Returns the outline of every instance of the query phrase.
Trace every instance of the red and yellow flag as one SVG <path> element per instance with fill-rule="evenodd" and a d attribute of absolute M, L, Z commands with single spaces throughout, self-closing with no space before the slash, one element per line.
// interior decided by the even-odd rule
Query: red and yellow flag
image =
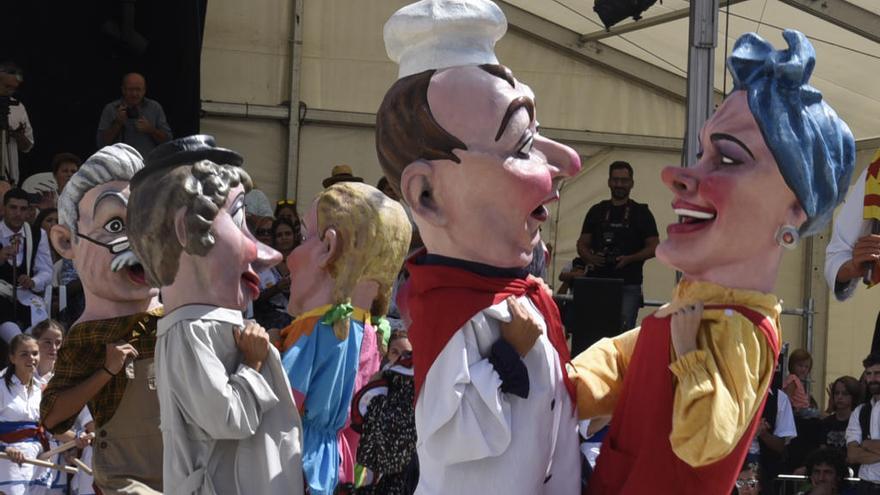
<path fill-rule="evenodd" d="M 866 177 L 864 201 L 863 218 L 872 224 L 872 232 L 876 232 L 880 223 L 880 150 L 874 156 L 871 163 L 868 167 Z M 869 288 L 880 283 L 880 263 L 875 263 L 871 276 Z"/>
<path fill-rule="evenodd" d="M 864 214 L 863 219 L 870 220 L 880 221 L 880 150 L 874 156 L 871 163 L 868 167 L 868 171 L 866 177 L 864 203 Z"/>

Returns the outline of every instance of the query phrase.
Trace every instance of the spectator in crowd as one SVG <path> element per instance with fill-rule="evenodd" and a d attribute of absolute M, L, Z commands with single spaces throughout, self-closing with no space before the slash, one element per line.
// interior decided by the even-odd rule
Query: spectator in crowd
<path fill-rule="evenodd" d="M 0 322 L 12 322 L 22 329 L 28 328 L 33 324 L 49 317 L 40 295 L 51 281 L 52 275 L 52 263 L 49 249 L 48 234 L 39 228 L 32 228 L 24 221 L 29 207 L 28 201 L 29 195 L 20 189 L 12 189 L 4 195 L 3 203 L 5 214 L 0 226 L 0 286 Z M 13 285 L 16 285 L 16 298 L 13 300 Z"/>
<path fill-rule="evenodd" d="M 256 183 L 255 188 L 249 191 L 245 196 L 244 202 L 245 206 L 245 215 L 248 228 L 251 232 L 255 232 L 256 228 L 256 222 L 265 217 L 273 217 L 273 213 L 268 199 L 263 191 L 257 188 Z M 265 243 L 269 245 L 272 243 Z"/>
<path fill-rule="evenodd" d="M 747 462 L 743 467 L 738 476 L 734 486 L 733 493 L 735 495 L 758 495 L 761 491 L 760 471 L 757 464 Z"/>
<path fill-rule="evenodd" d="M 418 461 L 416 455 L 416 441 L 413 376 L 411 355 L 412 347 L 406 332 L 393 332 L 389 340 L 389 348 L 381 372 L 358 392 L 352 402 L 352 427 L 361 435 L 357 453 L 357 463 L 372 471 L 375 482 L 368 487 L 359 489 L 358 493 L 371 494 L 409 495 L 414 492 L 418 479 Z"/>
<path fill-rule="evenodd" d="M 868 264 L 873 263 L 875 282 L 880 276 L 880 235 L 870 233 L 870 222 L 863 219 L 864 199 L 869 166 L 864 170 L 851 187 L 833 224 L 832 237 L 826 248 L 825 277 L 828 285 L 838 300 L 842 301 L 852 296 L 856 289 L 860 280 L 866 275 Z M 880 151 L 872 159 L 872 166 L 880 160 Z"/>
<path fill-rule="evenodd" d="M 851 464 L 861 464 L 857 475 L 860 480 L 858 488 L 858 494 L 880 494 L 880 408 L 874 406 L 880 398 L 880 353 L 874 351 L 863 360 L 864 378 L 867 384 L 865 397 L 865 401 L 854 409 L 849 421 L 846 432 L 847 452 L 847 462 Z"/>
<path fill-rule="evenodd" d="M 40 384 L 35 375 L 40 358 L 38 342 L 31 336 L 26 334 L 19 334 L 10 341 L 9 363 L 2 373 L 0 384 L 0 421 L 9 427 L 0 434 L 0 439 L 5 445 L 5 453 L 10 459 L 0 459 L 0 485 L 5 495 L 22 495 L 29 494 L 39 475 L 38 467 L 21 461 L 25 459 L 34 459 L 45 449 L 39 437 L 38 426 L 40 422 L 39 405 L 42 396 Z M 47 477 L 52 473 L 46 472 Z"/>
<path fill-rule="evenodd" d="M 59 350 L 63 341 L 65 330 L 61 323 L 52 319 L 47 319 L 34 326 L 30 334 L 37 341 L 40 358 L 34 377 L 39 381 L 41 388 L 45 388 L 53 376 Z M 49 448 L 55 448 L 71 440 L 76 440 L 78 448 L 82 449 L 87 447 L 91 436 L 86 434 L 83 428 L 76 428 L 57 435 L 46 433 Z M 56 475 L 46 478 L 38 478 L 37 483 L 47 482 L 44 492 L 42 487 L 37 489 L 36 493 L 50 495 L 62 495 L 67 493 L 67 476 L 63 474 Z M 75 455 L 75 450 L 57 454 L 52 458 L 46 459 L 57 464 L 69 464 L 65 457 Z M 88 423 L 92 420 L 87 408 L 84 408 L 79 417 Z"/>
<path fill-rule="evenodd" d="M 47 319 L 34 326 L 31 332 L 31 336 L 35 338 L 39 347 L 40 357 L 39 364 L 37 368 L 37 376 L 43 384 L 47 384 L 54 374 L 54 369 L 57 359 L 59 350 L 63 341 L 65 329 L 61 323 L 53 319 Z"/>
<path fill-rule="evenodd" d="M 811 398 L 806 391 L 805 384 L 808 380 L 809 375 L 812 365 L 812 358 L 809 352 L 804 349 L 795 349 L 789 357 L 788 366 L 789 373 L 786 377 L 783 383 L 783 389 L 790 398 L 792 406 L 796 414 L 800 414 L 813 406 Z"/>
<path fill-rule="evenodd" d="M 860 381 L 852 376 L 842 376 L 835 380 L 829 388 L 829 406 L 827 410 L 829 415 L 821 420 L 821 426 L 823 445 L 829 448 L 840 450 L 845 456 L 846 452 L 846 429 L 854 407 L 863 400 L 863 390 Z"/>
<path fill-rule="evenodd" d="M 576 278 L 585 276 L 586 270 L 586 266 L 583 260 L 579 257 L 575 257 L 572 261 L 565 265 L 560 272 L 559 279 L 562 283 L 557 292 L 559 294 L 567 294 L 571 288 L 574 280 Z"/>
<path fill-rule="evenodd" d="M 0 160 L 0 168 L 4 165 L 8 168 L 4 170 L 0 169 L 0 177 L 10 181 L 13 185 L 17 184 L 20 178 L 19 161 L 19 153 L 28 153 L 33 147 L 35 142 L 32 127 L 24 104 L 13 97 L 23 81 L 23 70 L 12 61 L 0 62 L 0 104 L 7 105 L 9 110 L 7 122 L 8 126 L 7 147 L 7 155 L 6 160 Z"/>
<path fill-rule="evenodd" d="M 76 173 L 83 161 L 75 154 L 65 152 L 56 154 L 53 158 L 51 163 L 52 173 L 57 185 L 57 194 L 60 194 L 63 189 L 72 175 Z"/>
<path fill-rule="evenodd" d="M 355 176 L 351 167 L 345 164 L 335 165 L 331 170 L 331 175 L 322 181 L 322 186 L 325 188 L 329 187 L 334 184 L 341 182 L 364 182 L 363 178 Z"/>
<path fill-rule="evenodd" d="M 290 291 L 290 273 L 286 263 L 287 257 L 298 243 L 299 233 L 294 231 L 294 225 L 285 218 L 280 218 L 273 221 L 270 217 L 265 217 L 259 221 L 255 236 L 259 241 L 271 246 L 282 253 L 283 259 L 276 265 L 268 268 L 259 273 L 260 283 L 260 296 L 253 302 L 255 320 L 266 329 L 282 329 L 291 323 L 292 318 L 287 311 L 287 305 Z"/>
<path fill-rule="evenodd" d="M 632 165 L 624 161 L 615 161 L 609 165 L 608 186 L 611 192 L 611 199 L 602 201 L 590 208 L 584 220 L 581 235 L 577 243 L 578 256 L 585 261 L 588 267 L 588 277 L 623 279 L 624 284 L 621 305 L 621 330 L 627 330 L 635 327 L 638 310 L 642 304 L 643 265 L 645 261 L 654 257 L 659 238 L 655 220 L 647 205 L 635 202 L 630 197 L 634 182 Z"/>
<path fill-rule="evenodd" d="M 146 82 L 144 77 L 137 73 L 127 73 L 122 80 L 122 97 L 107 104 L 103 109 L 97 131 L 97 146 L 101 147 L 118 142 L 126 143 L 135 148 L 144 157 L 158 145 L 171 139 L 172 133 L 161 105 L 156 101 L 145 97 L 146 91 Z"/>
<path fill-rule="evenodd" d="M 783 463 L 786 447 L 790 441 L 798 436 L 790 400 L 783 390 L 771 386 L 767 400 L 767 404 L 764 408 L 756 433 L 749 450 L 747 458 L 753 462 L 757 461 L 760 468 L 761 483 L 765 490 L 772 490 L 774 486 L 774 478 L 784 470 Z M 769 406 L 775 403 L 775 407 Z"/>
<path fill-rule="evenodd" d="M 58 215 L 57 208 L 47 208 L 40 211 L 32 225 L 31 225 L 33 229 L 40 228 L 46 233 L 48 234 L 52 227 L 58 223 Z M 60 259 L 60 256 L 50 243 L 50 252 L 53 265 Z"/>
<path fill-rule="evenodd" d="M 289 199 L 284 199 L 277 201 L 273 216 L 275 219 L 279 219 L 283 218 L 295 226 L 299 226 L 300 220 L 296 207 L 296 201 Z"/>
<path fill-rule="evenodd" d="M 263 243 L 270 246 L 274 244 L 273 230 L 272 227 L 275 220 L 270 216 L 266 216 L 264 217 L 258 217 L 254 222 L 254 228 L 253 233 L 258 240 Z"/>
<path fill-rule="evenodd" d="M 848 470 L 844 454 L 835 449 L 821 448 L 810 453 L 807 458 L 807 471 L 809 478 L 809 489 L 798 493 L 798 495 L 838 495 L 846 492 L 844 483 Z"/>

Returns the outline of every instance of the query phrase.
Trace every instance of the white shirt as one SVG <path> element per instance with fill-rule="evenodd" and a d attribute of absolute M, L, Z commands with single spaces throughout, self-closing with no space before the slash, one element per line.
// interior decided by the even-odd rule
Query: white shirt
<path fill-rule="evenodd" d="M 792 408 L 789 397 L 783 390 L 778 389 L 778 395 L 776 396 L 777 414 L 774 428 L 773 435 L 784 440 L 787 445 L 793 438 L 797 437 L 797 432 Z M 749 454 L 760 454 L 760 444 L 756 433 L 750 445 Z M 759 422 L 762 419 L 758 418 Z"/>
<path fill-rule="evenodd" d="M 12 376 L 10 389 L 6 386 L 5 377 L 5 369 L 0 375 L 0 422 L 24 422 L 28 421 L 39 422 L 40 414 L 39 409 L 41 397 L 41 393 L 40 382 L 35 379 L 29 391 L 21 382 L 16 375 Z"/>
<path fill-rule="evenodd" d="M 41 229 L 41 236 L 37 250 L 33 266 L 32 277 L 35 292 L 42 292 L 51 281 L 53 273 L 53 266 L 48 241 L 48 235 L 45 231 Z M 0 245 L 7 246 L 11 244 L 12 238 L 15 233 L 6 225 L 5 221 L 0 221 Z M 23 263 L 26 250 L 25 242 L 20 242 L 18 252 L 15 258 L 15 264 L 19 265 Z M 13 259 L 11 258 L 6 262 L 13 266 Z M 18 231 L 23 234 L 23 227 Z"/>
<path fill-rule="evenodd" d="M 33 129 L 29 121 L 26 109 L 23 103 L 20 102 L 16 105 L 10 105 L 9 109 L 8 124 L 9 133 L 7 150 L 9 161 L 10 174 L 13 183 L 17 183 L 20 177 L 19 168 L 19 152 L 26 153 L 30 151 L 33 147 L 34 142 Z M 21 124 L 25 124 L 25 135 L 30 142 L 30 146 L 26 149 L 19 150 L 17 140 L 12 136 L 11 131 L 16 130 Z"/>
<path fill-rule="evenodd" d="M 164 454 L 163 472 L 165 493 L 169 495 L 182 494 L 301 494 L 303 489 L 301 450 L 302 440 L 301 422 L 277 350 L 272 346 L 260 373 L 241 363 L 241 355 L 234 342 L 233 328 L 244 326 L 240 311 L 202 305 L 189 305 L 178 308 L 159 320 L 157 327 L 156 371 Z"/>
<path fill-rule="evenodd" d="M 540 323 L 543 333 L 523 360 L 529 375 L 529 395 L 525 399 L 501 391 L 501 378 L 488 359 L 492 345 L 500 338 L 500 321 L 510 321 L 510 314 L 505 301 L 478 312 L 451 338 L 428 371 L 415 408 L 420 477 L 416 495 L 455 494 L 569 495 L 580 494 L 580 466 L 576 414 L 563 380 L 557 352 L 548 339 L 543 317 L 527 297 L 519 297 L 519 301 Z"/>
<path fill-rule="evenodd" d="M 859 238 L 867 234 L 869 230 L 869 222 L 864 220 L 864 198 L 867 167 L 852 186 L 846 196 L 843 204 L 834 222 L 831 239 L 826 248 L 825 277 L 828 285 L 838 300 L 842 301 L 852 296 L 861 281 L 861 278 L 854 279 L 845 284 L 836 284 L 836 278 L 841 266 L 851 259 L 853 247 Z"/>
<path fill-rule="evenodd" d="M 861 443 L 864 439 L 859 418 L 863 403 L 855 408 L 850 416 L 846 431 L 846 440 L 847 444 L 854 442 Z M 871 399 L 872 407 L 869 422 L 869 431 L 871 439 L 876 439 L 880 438 L 880 407 L 878 407 L 878 401 Z M 865 480 L 875 482 L 880 482 L 880 462 L 869 464 L 862 464 L 859 469 L 858 473 L 858 477 Z"/>

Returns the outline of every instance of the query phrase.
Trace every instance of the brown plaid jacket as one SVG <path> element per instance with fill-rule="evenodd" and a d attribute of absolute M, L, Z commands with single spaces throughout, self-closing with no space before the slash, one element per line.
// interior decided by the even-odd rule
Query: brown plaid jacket
<path fill-rule="evenodd" d="M 138 352 L 138 359 L 153 358 L 156 341 L 156 325 L 163 312 L 161 307 L 149 312 L 102 320 L 90 321 L 76 325 L 69 331 L 59 351 L 54 375 L 43 392 L 40 410 L 41 417 L 45 417 L 54 405 L 59 393 L 81 383 L 103 367 L 106 353 L 106 344 L 125 341 L 131 344 Z M 124 369 L 106 384 L 101 391 L 87 402 L 88 406 L 97 426 L 105 424 L 112 418 L 124 394 L 128 379 Z M 58 424 L 49 431 L 60 433 L 71 429 L 76 419 L 75 415 Z"/>

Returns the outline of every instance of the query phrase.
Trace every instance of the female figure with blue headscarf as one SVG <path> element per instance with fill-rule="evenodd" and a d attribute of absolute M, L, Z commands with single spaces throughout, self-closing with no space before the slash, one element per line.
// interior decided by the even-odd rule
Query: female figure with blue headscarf
<path fill-rule="evenodd" d="M 670 303 L 645 319 L 639 328 L 596 344 L 572 361 L 570 376 L 576 382 L 580 417 L 613 416 L 611 429 L 601 449 L 588 492 L 598 494 L 729 494 L 758 426 L 778 356 L 780 303 L 773 290 L 784 248 L 793 248 L 799 238 L 820 231 L 847 190 L 855 156 L 854 138 L 846 125 L 808 84 L 816 54 L 804 34 L 788 30 L 783 34 L 790 48 L 778 51 L 754 33 L 740 37 L 728 62 L 736 86 L 700 134 L 701 150 L 691 168 L 666 167 L 661 178 L 674 193 L 673 208 L 680 221 L 668 226 L 668 237 L 657 249 L 657 258 L 684 273 Z"/>

